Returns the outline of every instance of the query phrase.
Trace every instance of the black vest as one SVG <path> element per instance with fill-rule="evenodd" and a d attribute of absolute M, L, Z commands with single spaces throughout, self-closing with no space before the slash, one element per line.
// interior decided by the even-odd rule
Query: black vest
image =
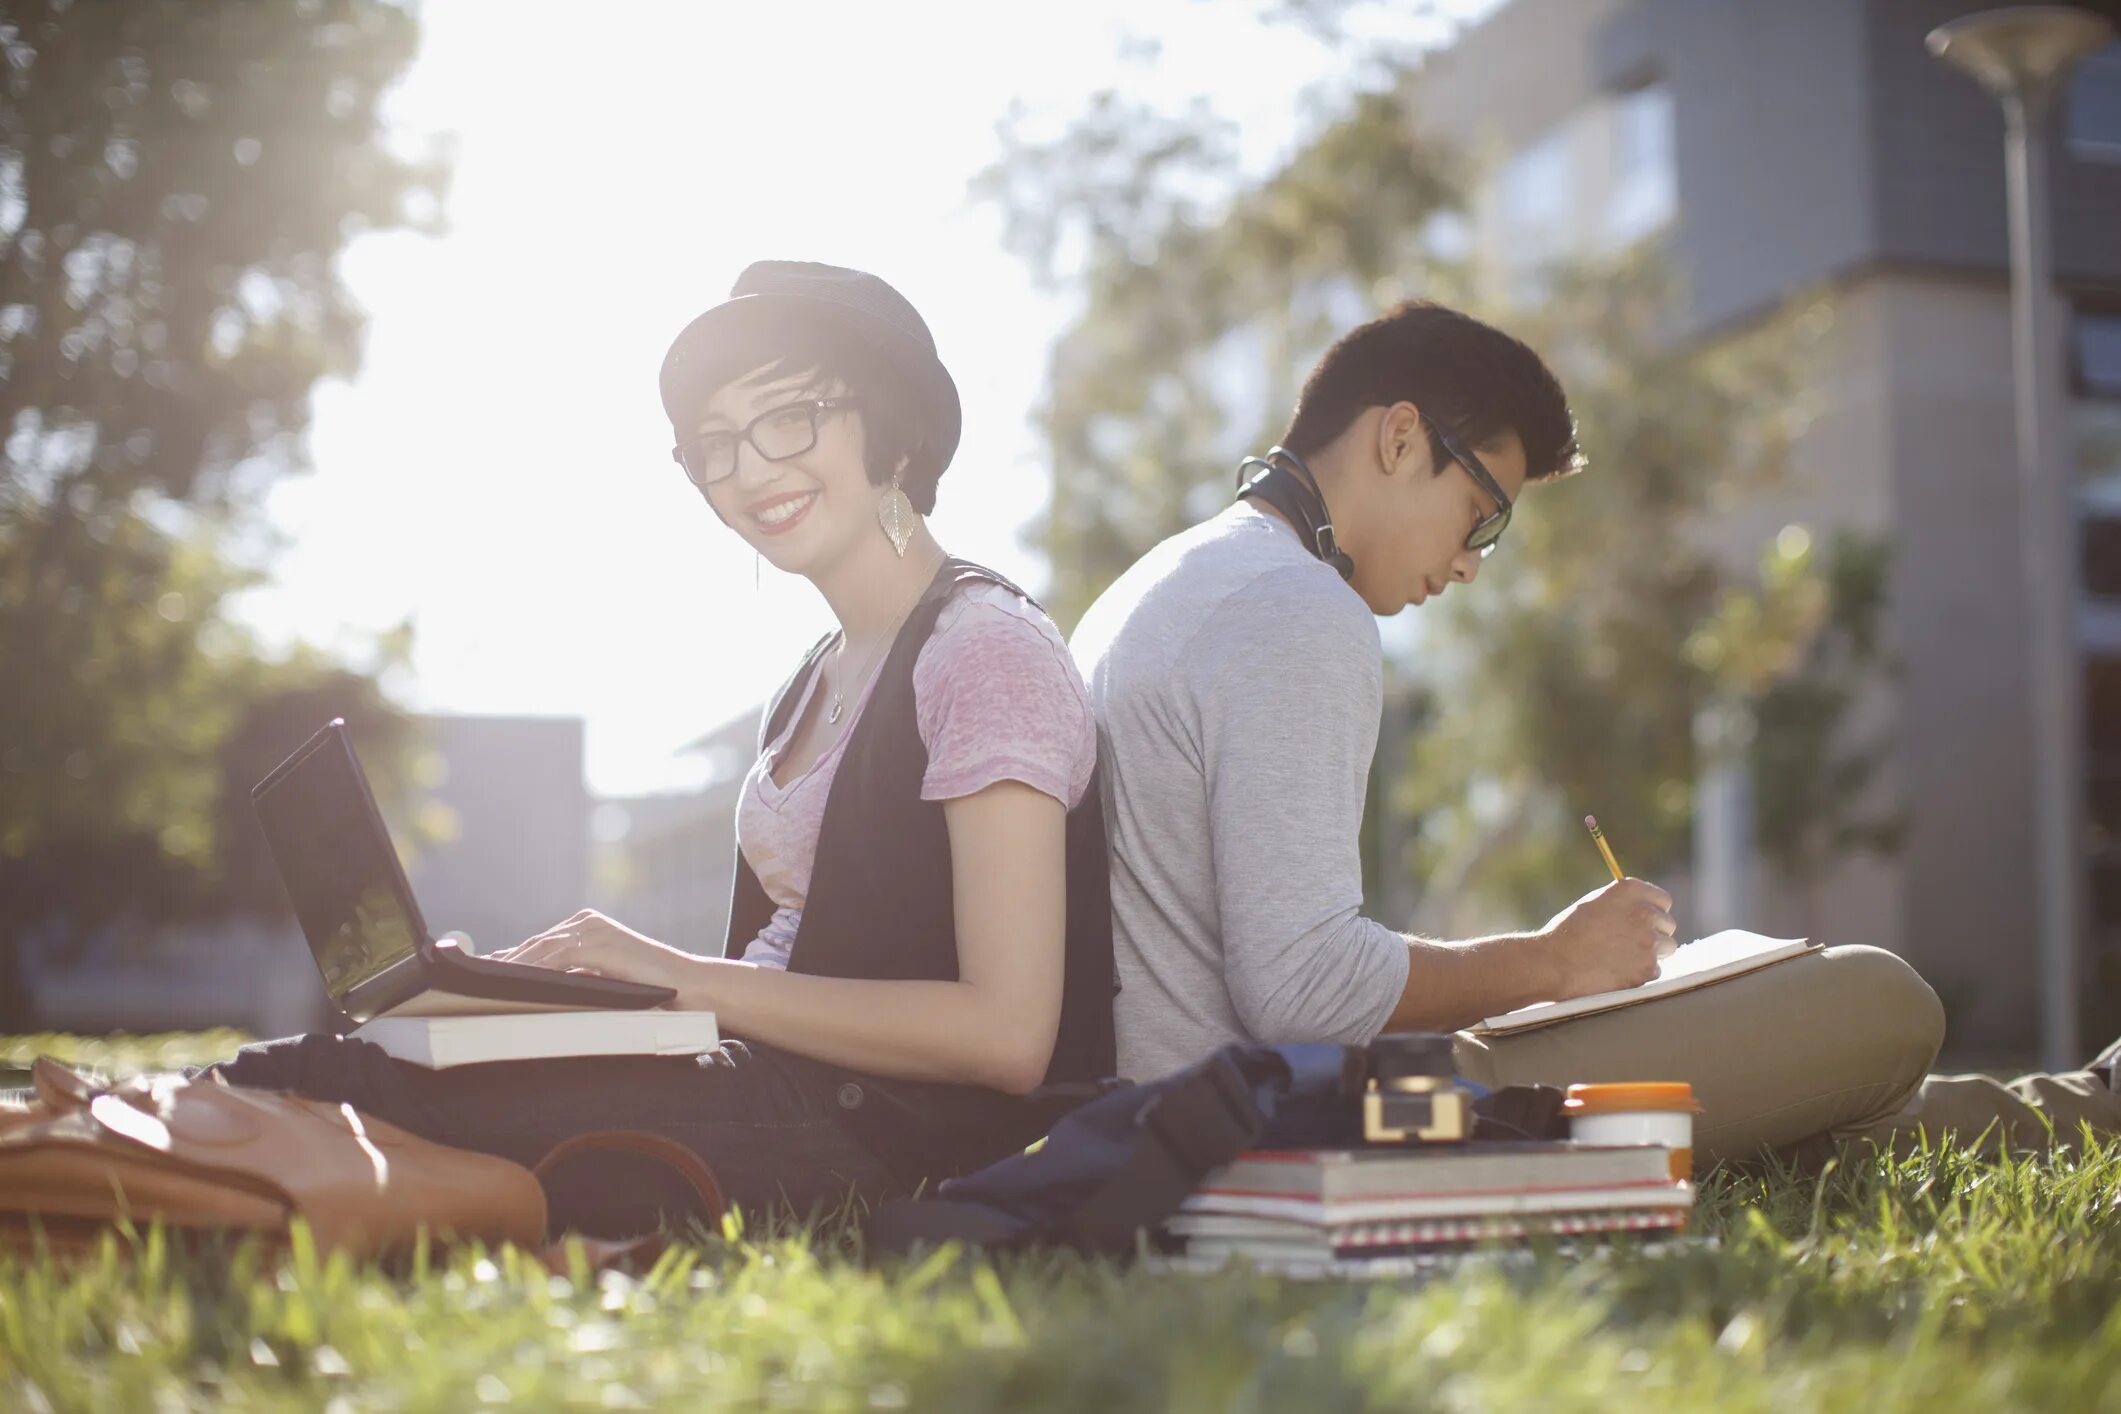
<path fill-rule="evenodd" d="M 827 798 L 806 902 L 788 962 L 791 973 L 876 980 L 957 980 L 958 972 L 952 863 L 943 803 L 920 798 L 929 755 L 919 733 L 913 679 L 915 663 L 953 589 L 973 581 L 991 581 L 1030 601 L 1019 588 L 984 567 L 951 558 L 902 625 L 845 744 Z M 794 1057 L 832 1090 L 846 1124 L 912 1181 L 980 1166 L 1037 1138 L 1055 1107 L 972 1085 L 884 1078 Z M 1058 1033 L 1046 1076 L 1048 1086 L 1093 1081 L 1112 1075 L 1116 1065 L 1112 999 L 1115 989 L 1105 829 L 1096 774 L 1067 820 L 1064 988 Z M 736 958 L 769 922 L 775 907 L 738 850 L 725 956 Z M 766 709 L 760 749 L 780 736 L 831 640 L 816 646 Z"/>

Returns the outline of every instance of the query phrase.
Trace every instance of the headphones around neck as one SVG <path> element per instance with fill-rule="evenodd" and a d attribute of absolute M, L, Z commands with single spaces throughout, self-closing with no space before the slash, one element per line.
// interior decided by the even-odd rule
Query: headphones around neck
<path fill-rule="evenodd" d="M 1264 457 L 1248 456 L 1239 463 L 1237 498 L 1257 497 L 1281 512 L 1306 537 L 1315 556 L 1333 568 L 1345 580 L 1351 580 L 1356 569 L 1353 559 L 1338 545 L 1325 500 L 1312 472 L 1298 455 L 1279 445 L 1270 448 Z"/>

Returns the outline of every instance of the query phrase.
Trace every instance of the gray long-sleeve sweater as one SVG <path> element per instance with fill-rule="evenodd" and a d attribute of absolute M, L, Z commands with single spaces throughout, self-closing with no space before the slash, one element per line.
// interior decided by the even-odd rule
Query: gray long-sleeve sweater
<path fill-rule="evenodd" d="M 1115 1005 L 1120 1074 L 1144 1080 L 1197 1060 L 1229 1041 L 1368 1041 L 1381 1029 L 1405 987 L 1410 958 L 1405 937 L 1363 916 L 1358 834 L 1382 701 L 1382 656 L 1376 621 L 1350 586 L 1305 550 L 1289 526 L 1241 502 L 1201 525 L 1163 542 L 1116 581 L 1086 614 L 1070 643 L 1089 688 L 1102 746 L 1119 993 Z"/>

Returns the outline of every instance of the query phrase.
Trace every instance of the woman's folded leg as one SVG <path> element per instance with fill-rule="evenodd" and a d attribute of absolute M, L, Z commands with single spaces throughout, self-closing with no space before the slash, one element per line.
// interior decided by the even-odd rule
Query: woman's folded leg
<path fill-rule="evenodd" d="M 433 1070 L 398 1061 L 364 1041 L 313 1034 L 254 1046 L 212 1068 L 233 1084 L 286 1091 L 343 1104 L 434 1141 L 534 1164 L 563 1139 L 599 1129 L 643 1129 L 683 1143 L 708 1165 L 733 1204 L 759 1212 L 785 1203 L 799 1213 L 830 1211 L 854 1196 L 868 1202 L 905 1192 L 908 1184 L 839 1122 L 831 1095 L 772 1050 L 732 1040 L 707 1057 L 607 1056 L 504 1062 Z M 546 1179 L 556 1225 L 597 1233 L 639 1231 L 661 1213 L 687 1213 L 697 1206 L 688 1186 L 668 1167 L 629 1153 L 597 1153 L 566 1161 Z"/>

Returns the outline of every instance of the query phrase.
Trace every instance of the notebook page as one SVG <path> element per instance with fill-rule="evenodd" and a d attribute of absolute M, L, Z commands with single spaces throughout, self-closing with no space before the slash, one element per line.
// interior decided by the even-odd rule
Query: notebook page
<path fill-rule="evenodd" d="M 1708 936 L 1678 948 L 1673 955 L 1661 962 L 1656 981 L 1665 981 L 1688 976 L 1730 963 L 1801 943 L 1803 939 L 1777 939 L 1738 929 L 1729 929 Z"/>
<path fill-rule="evenodd" d="M 1754 966 L 1803 952 L 1810 944 L 1806 939 L 1779 939 L 1735 929 L 1722 931 L 1681 947 L 1660 965 L 1659 975 L 1640 986 L 1578 997 L 1566 1001 L 1535 1003 L 1512 1012 L 1487 1018 L 1470 1029 L 1476 1034 L 1497 1034 L 1629 1005 L 1749 970 Z"/>

